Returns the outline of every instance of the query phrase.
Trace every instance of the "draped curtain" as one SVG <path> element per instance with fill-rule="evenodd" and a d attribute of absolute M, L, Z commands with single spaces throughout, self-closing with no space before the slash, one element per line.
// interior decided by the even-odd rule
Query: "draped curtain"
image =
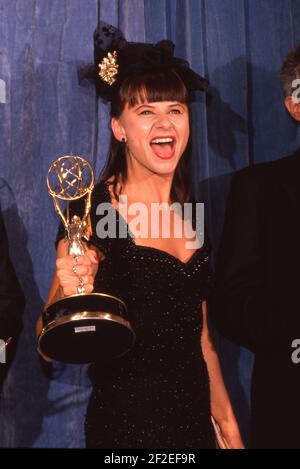
<path fill-rule="evenodd" d="M 91 390 L 86 366 L 55 364 L 51 366 L 42 365 L 36 352 L 35 322 L 42 310 L 55 266 L 54 241 L 58 224 L 51 200 L 46 190 L 45 179 L 50 163 L 60 155 L 84 155 L 91 163 L 97 175 L 100 171 L 106 158 L 109 132 L 109 106 L 96 100 L 94 89 L 78 84 L 77 67 L 93 60 L 92 36 L 98 20 L 106 21 L 122 30 L 127 40 L 155 42 L 164 38 L 171 39 L 176 45 L 176 55 L 186 58 L 195 70 L 209 79 L 211 85 L 208 97 L 198 96 L 197 102 L 192 105 L 193 181 L 197 197 L 206 203 L 206 224 L 214 249 L 213 260 L 219 243 L 228 188 L 233 173 L 244 166 L 279 158 L 292 152 L 299 145 L 299 131 L 284 109 L 278 74 L 283 58 L 300 40 L 300 1 L 294 0 L 1 0 L 0 11 L 0 198 L 9 237 L 11 256 L 24 291 L 27 303 L 23 330 L 18 341 L 16 355 L 4 384 L 0 401 L 0 447 L 84 447 L 83 423 L 87 401 Z M 215 334 L 226 380 L 243 433 L 247 442 L 249 431 L 249 391 L 252 357 L 250 353 L 231 344 Z"/>

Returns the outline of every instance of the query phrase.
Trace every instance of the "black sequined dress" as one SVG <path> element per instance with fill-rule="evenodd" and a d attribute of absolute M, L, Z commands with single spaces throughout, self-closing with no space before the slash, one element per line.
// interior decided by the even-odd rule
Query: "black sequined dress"
<path fill-rule="evenodd" d="M 91 373 L 94 389 L 89 403 L 85 425 L 87 446 L 103 448 L 213 448 L 215 444 L 210 418 L 209 377 L 200 344 L 202 321 L 201 301 L 207 296 L 210 282 L 210 273 L 208 261 L 209 248 L 205 245 L 194 253 L 188 262 L 184 263 L 166 252 L 153 248 L 136 245 L 125 221 L 112 206 L 107 184 L 102 182 L 96 185 L 93 192 L 91 217 L 93 232 L 90 242 L 101 249 L 107 257 L 101 263 L 95 282 L 95 291 L 110 293 L 124 300 L 128 308 L 130 321 L 137 337 L 134 348 L 123 357 L 105 363 L 100 361 L 92 367 Z M 98 203 L 107 203 L 108 213 L 117 223 L 117 234 L 119 225 L 123 224 L 130 235 L 125 238 L 98 239 L 96 225 L 102 217 L 95 214 Z"/>

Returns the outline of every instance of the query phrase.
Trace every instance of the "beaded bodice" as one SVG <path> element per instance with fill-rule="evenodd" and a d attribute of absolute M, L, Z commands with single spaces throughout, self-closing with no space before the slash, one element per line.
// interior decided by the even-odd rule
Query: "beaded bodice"
<path fill-rule="evenodd" d="M 198 357 L 201 353 L 199 339 L 202 325 L 201 302 L 208 294 L 211 278 L 208 259 L 209 249 L 207 244 L 195 251 L 189 260 L 185 263 L 168 253 L 152 247 L 137 245 L 125 221 L 111 205 L 109 209 L 117 224 L 117 234 L 119 230 L 119 224 L 124 224 L 128 234 L 127 238 L 117 239 L 97 239 L 96 223 L 100 220 L 94 212 L 91 213 L 93 232 L 91 242 L 104 251 L 106 258 L 102 261 L 97 275 L 95 279 L 95 291 L 102 291 L 119 296 L 127 305 L 129 313 L 129 318 L 137 335 L 137 346 L 153 352 L 161 344 L 160 353 L 175 355 L 185 352 Z M 95 189 L 93 196 L 93 206 L 95 210 L 96 201 L 111 203 L 109 191 L 106 183 L 100 183 Z"/>

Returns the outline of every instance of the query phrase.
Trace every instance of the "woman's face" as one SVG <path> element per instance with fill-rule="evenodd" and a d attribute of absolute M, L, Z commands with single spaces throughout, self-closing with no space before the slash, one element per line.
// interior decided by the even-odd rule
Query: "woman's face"
<path fill-rule="evenodd" d="M 162 102 L 147 102 L 138 104 L 130 108 L 126 105 L 120 117 L 112 119 L 112 129 L 116 138 L 119 140 L 126 139 L 127 157 L 132 159 L 133 168 L 143 169 L 146 173 L 167 174 L 173 174 L 178 163 L 187 145 L 189 137 L 189 111 L 187 106 L 182 103 L 171 101 L 164 101 Z"/>

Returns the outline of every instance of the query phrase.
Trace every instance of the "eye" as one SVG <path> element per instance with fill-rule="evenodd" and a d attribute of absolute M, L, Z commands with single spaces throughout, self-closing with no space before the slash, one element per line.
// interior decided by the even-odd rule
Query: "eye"
<path fill-rule="evenodd" d="M 171 109 L 170 112 L 172 114 L 183 114 L 183 111 L 179 108 L 173 108 L 175 109 Z"/>
<path fill-rule="evenodd" d="M 154 113 L 150 110 L 144 110 L 140 112 L 139 115 L 144 115 L 146 116 L 151 115 Z"/>

